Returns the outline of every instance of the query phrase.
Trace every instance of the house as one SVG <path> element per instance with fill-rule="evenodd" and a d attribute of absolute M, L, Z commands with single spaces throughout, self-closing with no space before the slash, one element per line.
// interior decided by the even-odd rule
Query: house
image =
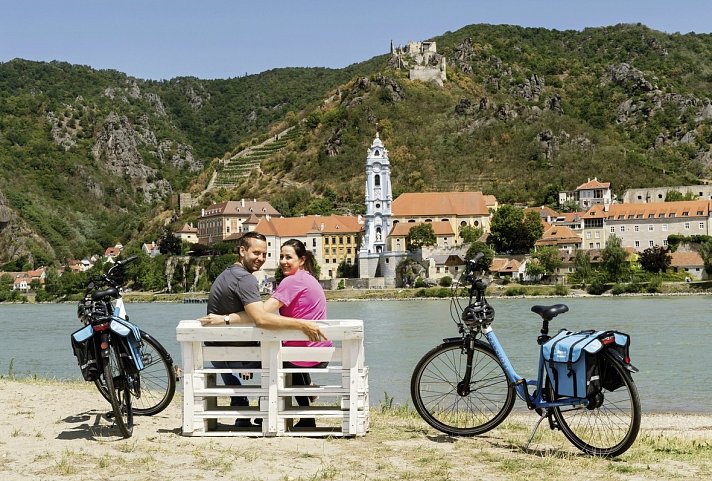
<path fill-rule="evenodd" d="M 609 182 L 601 182 L 595 177 L 594 179 L 590 179 L 585 183 L 580 185 L 573 191 L 559 193 L 559 205 L 562 206 L 567 203 L 574 202 L 578 204 L 582 209 L 586 210 L 595 205 L 600 205 L 607 206 L 613 203 L 613 197 Z"/>
<path fill-rule="evenodd" d="M 688 251 L 678 251 L 670 253 L 671 259 L 670 268 L 675 272 L 686 272 L 691 280 L 707 280 L 709 277 L 704 268 L 704 261 L 698 252 L 690 250 Z"/>
<path fill-rule="evenodd" d="M 281 217 L 280 213 L 267 202 L 263 201 L 241 199 L 240 201 L 228 201 L 212 205 L 202 210 L 201 216 L 198 220 L 197 235 L 199 243 L 207 245 L 222 241 L 233 234 L 248 231 L 256 226 L 255 219 Z"/>
<path fill-rule="evenodd" d="M 46 277 L 46 270 L 44 266 L 37 269 L 24 272 L 11 272 L 1 273 L 4 275 L 10 275 L 13 280 L 12 290 L 27 292 L 31 290 L 33 283 L 37 283 L 40 288 L 44 286 Z"/>
<path fill-rule="evenodd" d="M 193 244 L 198 243 L 198 229 L 191 224 L 186 223 L 174 234 L 181 240 Z"/>
<path fill-rule="evenodd" d="M 148 255 L 148 256 L 153 257 L 160 255 L 160 247 L 154 242 L 149 243 L 151 244 L 147 243 L 142 244 L 142 251 Z"/>
<path fill-rule="evenodd" d="M 530 261 L 526 258 L 519 260 L 515 258 L 495 257 L 492 261 L 489 267 L 489 272 L 496 275 L 501 278 L 508 277 L 516 281 L 528 281 L 532 280 L 526 273 L 526 264 Z"/>
<path fill-rule="evenodd" d="M 121 254 L 123 247 L 124 246 L 120 244 L 116 244 L 115 246 L 107 248 L 104 253 L 104 257 L 109 261 L 111 262 Z"/>
<path fill-rule="evenodd" d="M 454 234 L 453 245 L 458 245 L 462 243 L 459 231 L 461 227 L 466 226 L 480 227 L 489 232 L 490 213 L 488 204 L 496 206 L 496 199 L 492 196 L 485 197 L 481 192 L 426 192 L 422 193 L 403 193 L 392 202 L 392 219 L 394 227 L 397 223 L 442 222 L 449 222 Z"/>
<path fill-rule="evenodd" d="M 260 218 L 253 231 L 266 235 L 268 247 L 267 258 L 262 270 L 269 276 L 273 275 L 278 265 L 280 248 L 283 243 L 291 238 L 301 240 L 314 255 L 316 262 L 321 266 L 320 279 L 332 279 L 337 277 L 338 266 L 343 262 L 348 265 L 355 264 L 362 236 L 363 225 L 357 216 L 332 215 L 328 216 L 311 215 L 296 218 L 269 217 L 265 216 Z"/>
<path fill-rule="evenodd" d="M 447 249 L 462 244 L 457 242 L 457 238 L 453 229 L 452 224 L 448 221 L 436 221 L 428 223 L 432 226 L 436 241 L 436 245 L 429 248 L 432 249 Z M 412 222 L 405 223 L 399 222 L 394 225 L 387 237 L 390 252 L 403 252 L 407 251 L 406 240 L 412 227 L 422 224 L 423 222 L 410 223 Z M 428 247 L 423 248 L 428 250 Z"/>
<path fill-rule="evenodd" d="M 712 201 L 703 200 L 701 201 L 685 201 L 630 204 L 612 204 L 607 209 L 599 205 L 593 207 L 587 214 L 595 212 L 602 217 L 605 223 L 605 234 L 607 240 L 612 234 L 622 239 L 622 247 L 630 247 L 639 252 L 654 246 L 667 246 L 668 235 L 675 234 L 686 236 L 703 235 L 710 235 L 712 231 L 710 220 L 712 213 Z"/>
<path fill-rule="evenodd" d="M 458 279 L 464 271 L 466 262 L 464 253 L 451 253 L 447 254 L 434 254 L 423 260 L 421 264 L 425 264 L 427 278 L 438 281 L 444 277 L 448 276 L 454 279 Z"/>
<path fill-rule="evenodd" d="M 572 229 L 566 226 L 558 225 L 553 225 L 547 227 L 543 233 L 541 238 L 535 242 L 535 249 L 544 246 L 552 246 L 568 253 L 573 253 L 582 246 L 582 238 L 575 233 Z"/>

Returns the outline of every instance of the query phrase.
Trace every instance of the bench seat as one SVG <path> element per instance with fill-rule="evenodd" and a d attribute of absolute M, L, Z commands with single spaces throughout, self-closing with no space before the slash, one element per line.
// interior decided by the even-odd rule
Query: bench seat
<path fill-rule="evenodd" d="M 361 436 L 367 432 L 369 423 L 368 368 L 364 365 L 363 324 L 362 320 L 336 320 L 316 321 L 327 337 L 334 343 L 334 347 L 316 347 L 282 346 L 282 340 L 307 339 L 300 331 L 287 330 L 277 331 L 260 329 L 250 325 L 202 327 L 196 320 L 185 320 L 180 322 L 176 330 L 183 361 L 183 382 L 184 393 L 182 434 L 188 436 Z M 258 361 L 262 367 L 250 369 L 230 369 L 213 367 L 212 361 L 234 361 Z M 221 382 L 220 373 L 244 374 L 251 373 L 252 379 L 242 381 L 242 386 L 226 386 Z M 309 372 L 314 382 L 311 386 L 291 386 L 291 374 Z M 311 367 L 284 367 L 284 363 L 290 361 L 329 362 L 325 368 Z M 295 396 L 318 396 L 317 400 L 307 407 L 297 406 L 291 399 Z M 316 418 L 317 428 L 293 428 L 295 419 Z M 229 406 L 229 396 L 247 396 L 251 406 Z M 235 419 L 257 419 L 262 421 L 261 426 L 235 427 Z M 204 345 L 208 342 L 230 343 L 230 345 Z"/>

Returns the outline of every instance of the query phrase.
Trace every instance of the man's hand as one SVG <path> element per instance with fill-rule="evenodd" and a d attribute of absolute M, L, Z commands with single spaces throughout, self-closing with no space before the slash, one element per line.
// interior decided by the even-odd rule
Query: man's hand
<path fill-rule="evenodd" d="M 316 324 L 311 322 L 305 321 L 300 328 L 304 334 L 308 337 L 310 341 L 315 341 L 326 340 L 327 338 L 325 335 Z"/>
<path fill-rule="evenodd" d="M 198 319 L 202 326 L 208 326 L 225 325 L 224 319 L 224 315 L 213 314 L 209 314 Z"/>

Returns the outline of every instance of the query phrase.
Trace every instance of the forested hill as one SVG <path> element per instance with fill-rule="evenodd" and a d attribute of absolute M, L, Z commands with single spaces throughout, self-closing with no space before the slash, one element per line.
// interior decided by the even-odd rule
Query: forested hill
<path fill-rule="evenodd" d="M 712 35 L 666 34 L 635 24 L 575 31 L 557 31 L 507 26 L 473 25 L 432 39 L 447 60 L 447 78 L 443 86 L 408 80 L 408 74 L 386 55 L 343 69 L 279 69 L 248 77 L 224 80 L 176 79 L 162 82 L 144 81 L 113 71 L 96 71 L 87 67 L 16 60 L 0 65 L 0 263 L 33 251 L 35 258 L 52 259 L 98 252 L 116 242 L 143 242 L 156 237 L 156 227 L 151 223 L 181 190 L 202 191 L 217 162 L 289 125 L 297 125 L 297 135 L 278 151 L 266 156 L 248 178 L 232 190 L 216 190 L 203 198 L 204 203 L 230 198 L 255 197 L 266 199 L 287 214 L 358 210 L 363 200 L 363 170 L 366 150 L 377 129 L 390 153 L 395 195 L 404 191 L 473 189 L 496 195 L 501 202 L 552 203 L 560 189 L 570 189 L 592 177 L 611 182 L 617 194 L 629 187 L 697 183 L 709 177 L 712 134 Z M 174 224 L 195 219 L 196 211 L 173 217 Z"/>

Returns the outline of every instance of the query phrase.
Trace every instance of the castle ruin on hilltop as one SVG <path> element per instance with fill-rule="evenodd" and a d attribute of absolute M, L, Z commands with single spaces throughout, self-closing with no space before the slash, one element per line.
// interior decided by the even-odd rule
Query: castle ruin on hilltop
<path fill-rule="evenodd" d="M 410 41 L 407 45 L 403 46 L 394 47 L 391 41 L 389 65 L 394 68 L 409 68 L 409 80 L 432 81 L 442 86 L 446 79 L 446 58 L 442 55 L 437 53 L 435 41 L 426 41 L 420 42 Z"/>

